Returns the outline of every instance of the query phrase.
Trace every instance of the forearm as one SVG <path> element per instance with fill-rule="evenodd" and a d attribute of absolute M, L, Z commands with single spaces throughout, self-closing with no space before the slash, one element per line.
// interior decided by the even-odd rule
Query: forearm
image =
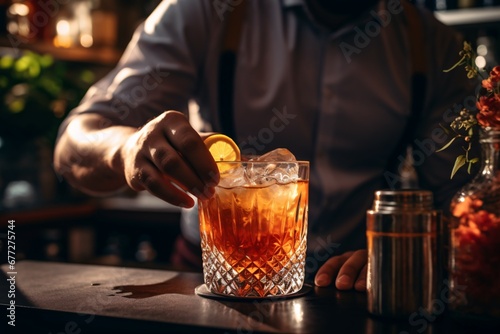
<path fill-rule="evenodd" d="M 124 175 L 121 150 L 130 136 L 136 132 L 135 128 L 126 126 L 109 124 L 102 116 L 95 114 L 86 114 L 78 116 L 71 121 L 60 137 L 55 148 L 54 157 L 54 166 L 57 172 L 62 176 L 72 185 L 80 190 L 93 195 L 110 193 L 119 190 L 127 185 Z"/>

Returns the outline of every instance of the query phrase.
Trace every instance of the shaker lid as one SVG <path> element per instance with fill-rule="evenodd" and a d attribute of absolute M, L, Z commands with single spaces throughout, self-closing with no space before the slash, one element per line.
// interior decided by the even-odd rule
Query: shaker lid
<path fill-rule="evenodd" d="M 380 190 L 375 192 L 375 196 L 373 204 L 373 210 L 378 211 L 395 211 L 418 210 L 433 210 L 433 193 L 427 190 L 407 189 L 402 190 Z"/>
<path fill-rule="evenodd" d="M 433 195 L 431 191 L 423 190 L 380 190 L 375 193 L 375 197 L 372 209 L 367 211 L 367 234 L 372 233 L 385 234 L 388 236 L 411 236 L 435 235 L 440 223 L 440 212 L 437 210 L 433 210 Z"/>

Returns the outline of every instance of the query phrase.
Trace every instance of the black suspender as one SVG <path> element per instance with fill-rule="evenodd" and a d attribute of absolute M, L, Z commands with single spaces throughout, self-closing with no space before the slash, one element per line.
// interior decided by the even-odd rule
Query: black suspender
<path fill-rule="evenodd" d="M 247 5 L 246 0 L 240 0 L 242 2 L 226 10 L 231 10 L 226 17 L 227 22 L 224 22 L 221 50 L 219 59 L 218 86 L 218 106 L 219 120 L 221 128 L 221 132 L 232 138 L 236 138 L 234 119 L 234 79 L 237 60 L 237 54 Z"/>
<path fill-rule="evenodd" d="M 410 57 L 412 74 L 411 79 L 411 97 L 410 114 L 402 136 L 395 149 L 389 158 L 384 176 L 386 186 L 392 189 L 402 187 L 404 182 L 400 173 L 402 163 L 400 157 L 404 158 L 405 162 L 408 162 L 407 149 L 412 143 L 416 136 L 416 131 L 423 109 L 425 100 L 427 83 L 426 72 L 428 61 L 427 62 L 425 43 L 423 19 L 417 8 L 407 0 L 401 0 L 407 23 L 407 32 L 410 44 Z"/>

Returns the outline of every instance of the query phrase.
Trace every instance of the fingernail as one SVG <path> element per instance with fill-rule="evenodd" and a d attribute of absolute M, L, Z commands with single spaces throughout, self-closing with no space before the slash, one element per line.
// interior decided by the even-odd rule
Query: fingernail
<path fill-rule="evenodd" d="M 346 286 L 350 286 L 352 283 L 352 279 L 348 276 L 344 274 L 344 275 L 339 276 L 336 281 L 337 285 Z"/>
<path fill-rule="evenodd" d="M 211 179 L 207 181 L 206 184 L 208 187 L 213 188 L 217 186 L 218 185 L 218 181 L 213 179 Z"/>
<path fill-rule="evenodd" d="M 331 280 L 330 276 L 324 273 L 322 274 L 321 274 L 315 278 L 315 283 L 317 286 L 321 286 L 324 287 L 330 285 L 331 281 Z"/>
<path fill-rule="evenodd" d="M 187 203 L 179 203 L 178 206 L 182 208 L 187 208 L 185 209 L 193 207 L 194 203 L 193 205 L 191 205 Z"/>

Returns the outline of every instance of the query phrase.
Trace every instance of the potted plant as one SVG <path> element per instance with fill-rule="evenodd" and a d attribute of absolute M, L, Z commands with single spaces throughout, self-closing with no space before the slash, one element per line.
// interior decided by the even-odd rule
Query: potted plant
<path fill-rule="evenodd" d="M 23 205 L 30 205 L 41 202 L 54 195 L 56 186 L 52 184 L 52 189 L 48 189 L 55 179 L 55 175 L 52 171 L 51 160 L 52 150 L 57 134 L 58 127 L 69 111 L 77 105 L 94 79 L 94 74 L 90 70 L 76 71 L 71 70 L 68 63 L 54 60 L 52 56 L 27 51 L 20 53 L 0 55 L 0 208 L 17 207 Z M 13 194 L 5 192 L 10 188 L 17 185 L 13 195 L 19 195 L 19 199 L 12 198 Z"/>

